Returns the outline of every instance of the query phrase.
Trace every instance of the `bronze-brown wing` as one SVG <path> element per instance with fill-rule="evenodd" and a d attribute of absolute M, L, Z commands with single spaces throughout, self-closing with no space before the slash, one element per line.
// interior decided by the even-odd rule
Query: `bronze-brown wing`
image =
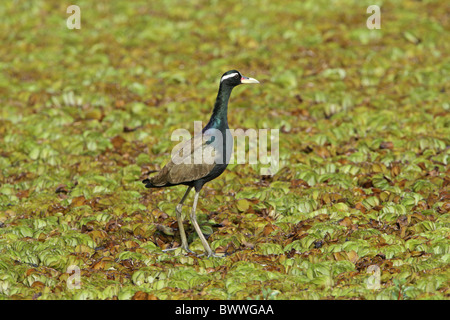
<path fill-rule="evenodd" d="M 193 138 L 185 142 L 178 147 L 173 154 L 170 162 L 166 164 L 160 172 L 156 176 L 149 178 L 150 183 L 156 187 L 171 184 L 179 184 L 200 179 L 208 175 L 215 166 L 214 157 L 214 149 L 203 140 L 201 135 L 198 135 Z M 199 159 L 203 159 L 202 163 L 195 163 Z"/>

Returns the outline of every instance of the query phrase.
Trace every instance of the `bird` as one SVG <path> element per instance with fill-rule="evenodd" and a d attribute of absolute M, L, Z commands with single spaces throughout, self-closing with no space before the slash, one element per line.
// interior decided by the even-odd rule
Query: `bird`
<path fill-rule="evenodd" d="M 229 162 L 233 145 L 233 139 L 229 130 L 227 114 L 229 99 L 233 88 L 242 84 L 259 84 L 258 80 L 244 76 L 237 70 L 226 71 L 221 77 L 218 92 L 210 119 L 201 132 L 189 140 L 183 143 L 179 149 L 182 153 L 173 152 L 170 160 L 156 175 L 142 181 L 146 188 L 161 188 L 182 185 L 187 186 L 187 190 L 176 207 L 176 214 L 181 240 L 181 248 L 188 252 L 192 252 L 189 248 L 184 228 L 181 214 L 183 205 L 190 191 L 194 188 L 195 194 L 190 216 L 191 222 L 202 243 L 207 257 L 215 256 L 201 230 L 196 217 L 196 210 L 200 192 L 206 183 L 220 176 L 225 170 Z"/>

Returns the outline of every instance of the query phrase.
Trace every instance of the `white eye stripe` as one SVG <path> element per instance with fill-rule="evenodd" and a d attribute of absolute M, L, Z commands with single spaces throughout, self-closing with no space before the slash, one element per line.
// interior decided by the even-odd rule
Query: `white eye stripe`
<path fill-rule="evenodd" d="M 225 80 L 226 79 L 236 76 L 238 73 L 231 73 L 233 74 L 226 75 L 221 78 L 221 82 Z"/>

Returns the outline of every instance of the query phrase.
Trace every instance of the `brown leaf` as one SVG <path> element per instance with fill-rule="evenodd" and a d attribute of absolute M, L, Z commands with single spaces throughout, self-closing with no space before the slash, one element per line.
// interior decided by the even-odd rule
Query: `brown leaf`
<path fill-rule="evenodd" d="M 216 248 L 215 251 L 217 253 L 222 254 L 226 252 L 227 248 L 227 246 L 220 246 Z"/>
<path fill-rule="evenodd" d="M 322 146 L 315 148 L 315 150 L 314 150 L 317 155 L 323 158 L 327 158 L 331 156 L 331 155 L 329 151 L 326 147 Z"/>
<path fill-rule="evenodd" d="M 409 222 L 408 216 L 404 215 L 400 216 L 397 220 L 397 224 L 400 226 L 398 227 L 408 226 Z"/>
<path fill-rule="evenodd" d="M 56 189 L 55 192 L 56 193 L 62 193 L 67 194 L 68 192 L 67 186 L 64 184 L 59 184 Z"/>
<path fill-rule="evenodd" d="M 441 208 L 441 210 L 444 212 L 442 213 L 446 213 L 450 211 L 450 202 L 447 202 L 443 204 Z"/>
<path fill-rule="evenodd" d="M 389 141 L 384 141 L 380 143 L 380 149 L 393 149 L 394 147 L 393 143 Z"/>
<path fill-rule="evenodd" d="M 160 300 L 157 297 L 152 294 L 146 293 L 147 292 L 137 291 L 132 298 L 132 300 Z"/>
<path fill-rule="evenodd" d="M 359 202 L 355 204 L 355 209 L 356 209 L 362 212 L 363 213 L 365 213 L 367 210 L 361 202 Z"/>
<path fill-rule="evenodd" d="M 94 264 L 92 268 L 95 270 L 100 270 L 104 269 L 106 265 L 106 261 L 102 260 L 98 261 L 98 262 Z"/>
<path fill-rule="evenodd" d="M 93 227 L 91 226 L 86 225 L 82 225 L 81 229 L 81 233 L 86 233 L 92 231 L 93 231 Z"/>
<path fill-rule="evenodd" d="M 54 203 L 47 208 L 47 212 L 50 213 L 60 212 L 65 213 L 68 209 L 69 208 L 65 207 L 58 203 Z"/>
<path fill-rule="evenodd" d="M 126 141 L 125 139 L 118 135 L 118 136 L 113 137 L 111 140 L 111 142 L 113 146 L 116 150 L 121 148 L 122 146 Z"/>
<path fill-rule="evenodd" d="M 391 164 L 391 176 L 394 177 L 398 176 L 401 172 L 401 168 L 399 164 L 397 163 L 393 163 L 395 164 Z"/>
<path fill-rule="evenodd" d="M 232 223 L 228 220 L 230 219 L 226 218 L 222 220 L 220 224 L 221 225 L 225 227 L 226 226 L 230 226 Z"/>
<path fill-rule="evenodd" d="M 348 259 L 353 263 L 357 263 L 355 262 L 358 261 L 359 257 L 356 252 L 352 250 L 353 251 L 347 252 Z"/>
<path fill-rule="evenodd" d="M 72 199 L 71 206 L 72 208 L 79 207 L 85 204 L 86 200 L 84 196 L 78 196 L 80 197 L 76 197 Z"/>
<path fill-rule="evenodd" d="M 318 215 L 314 218 L 320 221 L 321 222 L 323 222 L 329 220 L 330 217 L 329 214 L 327 214 L 323 213 Z"/>
<path fill-rule="evenodd" d="M 32 274 L 38 271 L 35 270 L 37 269 L 31 268 L 26 271 L 26 275 L 27 277 Z"/>
<path fill-rule="evenodd" d="M 41 290 L 41 289 L 45 288 L 45 284 L 40 281 L 36 281 L 30 286 L 33 288 L 37 288 Z"/>
<path fill-rule="evenodd" d="M 128 249 L 138 248 L 139 246 L 139 244 L 134 241 L 130 240 L 128 240 L 124 242 L 125 247 Z"/>
<path fill-rule="evenodd" d="M 340 261 L 347 260 L 347 257 L 345 256 L 345 252 L 335 252 L 334 251 L 333 256 L 336 261 Z"/>
<path fill-rule="evenodd" d="M 230 244 L 218 247 L 215 249 L 215 253 L 219 254 L 223 254 L 228 255 L 233 253 L 237 250 L 234 247 L 234 246 L 232 243 Z"/>
<path fill-rule="evenodd" d="M 97 243 L 101 240 L 107 237 L 107 233 L 105 231 L 101 230 L 94 230 L 89 234 L 93 240 Z"/>
<path fill-rule="evenodd" d="M 307 182 L 301 179 L 294 179 L 293 181 L 292 179 L 290 183 L 292 188 L 297 188 L 301 187 L 308 188 L 309 186 Z"/>
<path fill-rule="evenodd" d="M 174 235 L 174 230 L 172 228 L 162 224 L 155 224 L 158 231 L 166 235 Z"/>
<path fill-rule="evenodd" d="M 85 201 L 85 204 L 89 205 L 92 209 L 99 209 L 99 203 L 100 199 L 99 197 L 95 197 L 91 199 Z"/>
<path fill-rule="evenodd" d="M 373 186 L 372 180 L 369 180 L 362 182 L 362 184 L 360 184 L 362 187 L 368 189 L 368 188 L 372 188 Z"/>
<path fill-rule="evenodd" d="M 20 198 L 18 199 L 28 198 L 29 194 L 29 189 L 27 190 L 22 190 L 16 193 L 16 197 Z"/>
<path fill-rule="evenodd" d="M 450 178 L 449 176 L 445 176 L 444 178 L 443 187 L 444 188 L 448 186 L 449 184 L 450 186 Z"/>
<path fill-rule="evenodd" d="M 137 291 L 132 298 L 132 300 L 147 300 L 148 294 L 148 293 L 140 291 Z"/>
<path fill-rule="evenodd" d="M 263 234 L 264 236 L 268 236 L 271 232 L 275 230 L 272 224 L 270 223 L 266 225 L 263 230 Z"/>
<path fill-rule="evenodd" d="M 291 236 L 293 236 L 292 239 L 295 240 L 299 240 L 307 236 L 309 233 L 303 230 L 300 230 L 298 231 Z M 309 228 L 311 228 L 311 226 L 306 226 Z"/>
<path fill-rule="evenodd" d="M 105 228 L 107 232 L 115 231 L 116 229 L 120 227 L 120 226 L 117 221 L 118 220 L 111 220 L 106 224 Z"/>
<path fill-rule="evenodd" d="M 416 165 L 418 166 L 424 171 L 426 171 L 426 166 L 424 162 L 421 162 Z"/>
<path fill-rule="evenodd" d="M 162 237 L 160 236 L 155 238 L 156 243 L 162 250 L 163 248 L 163 250 L 168 248 L 169 246 L 169 244 L 165 242 L 161 239 Z"/>
<path fill-rule="evenodd" d="M 348 217 L 346 217 L 339 222 L 339 223 L 341 226 L 350 227 L 352 224 L 352 222 L 350 218 Z"/>
<path fill-rule="evenodd" d="M 116 100 L 115 103 L 115 107 L 117 108 L 121 108 L 125 105 L 125 101 L 121 100 Z"/>

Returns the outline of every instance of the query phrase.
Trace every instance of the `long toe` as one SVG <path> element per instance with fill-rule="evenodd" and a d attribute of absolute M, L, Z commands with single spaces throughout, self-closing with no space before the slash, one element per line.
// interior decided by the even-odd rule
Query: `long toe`
<path fill-rule="evenodd" d="M 167 252 L 176 250 L 181 248 L 182 249 L 185 251 L 187 252 L 185 253 L 191 254 L 195 254 L 195 252 L 193 252 L 193 251 L 188 248 L 190 247 L 178 246 L 180 247 L 171 248 L 162 250 L 163 252 Z"/>
<path fill-rule="evenodd" d="M 186 251 L 187 254 L 194 254 L 195 256 L 195 252 L 194 252 L 191 250 L 190 250 L 188 246 L 184 247 L 183 245 L 182 248 L 185 252 Z"/>
<path fill-rule="evenodd" d="M 198 255 L 198 257 L 205 256 L 208 258 L 212 257 L 216 258 L 220 258 L 222 256 L 216 255 L 212 250 L 208 252 L 206 252 L 203 254 Z"/>

